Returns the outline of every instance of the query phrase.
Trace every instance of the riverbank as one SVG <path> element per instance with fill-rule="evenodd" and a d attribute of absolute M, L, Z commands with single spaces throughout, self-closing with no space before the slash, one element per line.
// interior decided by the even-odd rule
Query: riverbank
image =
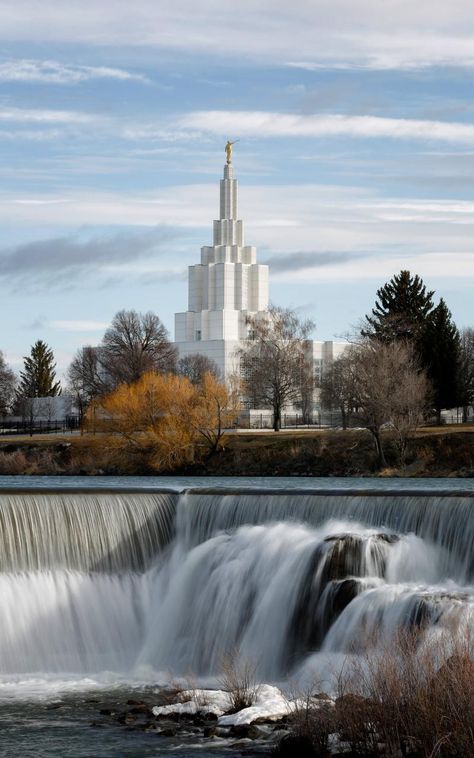
<path fill-rule="evenodd" d="M 422 429 L 410 440 L 405 466 L 399 466 L 395 442 L 387 432 L 384 437 L 387 465 L 386 469 L 377 472 L 375 451 L 370 436 L 366 430 L 286 430 L 278 433 L 268 432 L 229 433 L 225 439 L 223 448 L 213 455 L 196 455 L 194 462 L 164 474 L 214 476 L 384 476 L 421 477 L 474 477 L 474 427 L 453 426 Z M 104 439 L 98 435 L 45 435 L 40 437 L 0 438 L 0 475 L 147 475 L 157 473 L 148 469 L 138 459 L 118 465 Z"/>

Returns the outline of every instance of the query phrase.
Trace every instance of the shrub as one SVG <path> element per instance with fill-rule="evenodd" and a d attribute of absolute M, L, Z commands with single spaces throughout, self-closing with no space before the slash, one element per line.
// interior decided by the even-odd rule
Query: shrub
<path fill-rule="evenodd" d="M 350 746 L 351 754 L 357 756 L 410 756 L 414 758 L 460 758 L 474 754 L 474 641 L 470 633 L 442 634 L 430 639 L 419 629 L 415 631 L 402 631 L 388 644 L 367 647 L 366 652 L 348 659 L 344 676 L 339 675 L 335 682 L 336 699 L 333 711 L 322 710 L 309 702 L 307 707 L 296 711 L 291 720 L 293 735 L 310 738 L 314 756 L 324 755 L 327 748 L 327 739 L 331 730 Z"/>
<path fill-rule="evenodd" d="M 224 690 L 228 692 L 230 705 L 229 713 L 237 712 L 254 704 L 258 696 L 260 688 L 256 677 L 257 668 L 256 664 L 249 660 L 242 659 L 238 650 L 234 650 L 225 654 L 221 660 L 221 674 L 219 678 L 219 686 Z"/>
<path fill-rule="evenodd" d="M 26 474 L 31 467 L 30 463 L 25 455 L 22 451 L 17 450 L 17 451 L 10 453 L 0 453 L 0 475 L 19 475 Z"/>

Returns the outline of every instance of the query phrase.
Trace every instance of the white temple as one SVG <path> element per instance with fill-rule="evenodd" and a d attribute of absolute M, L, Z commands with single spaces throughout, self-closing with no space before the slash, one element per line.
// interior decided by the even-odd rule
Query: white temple
<path fill-rule="evenodd" d="M 234 177 L 230 156 L 224 168 L 224 177 L 220 182 L 220 219 L 213 222 L 213 245 L 201 247 L 201 263 L 189 267 L 188 282 L 188 311 L 175 314 L 175 340 L 181 357 L 196 353 L 204 354 L 215 361 L 225 378 L 236 370 L 235 354 L 240 342 L 247 337 L 247 316 L 267 311 L 268 305 L 268 266 L 256 263 L 256 247 L 244 245 L 243 221 L 238 219 L 237 200 L 237 181 Z"/>
<path fill-rule="evenodd" d="M 268 288 L 269 266 L 257 263 L 256 247 L 244 245 L 243 221 L 238 219 L 237 196 L 238 190 L 232 164 L 232 143 L 228 142 L 226 147 L 227 157 L 223 178 L 220 182 L 220 219 L 213 222 L 213 245 L 201 247 L 201 263 L 189 267 L 188 282 L 188 311 L 175 314 L 175 341 L 180 357 L 198 353 L 205 355 L 215 361 L 223 377 L 227 378 L 239 369 L 237 351 L 241 344 L 248 336 L 247 316 L 261 314 L 263 318 L 268 308 Z M 315 376 L 321 375 L 324 365 L 340 355 L 346 347 L 346 343 L 308 341 L 306 348 L 308 357 L 314 367 Z M 318 409 L 317 393 L 315 399 L 315 410 Z"/>

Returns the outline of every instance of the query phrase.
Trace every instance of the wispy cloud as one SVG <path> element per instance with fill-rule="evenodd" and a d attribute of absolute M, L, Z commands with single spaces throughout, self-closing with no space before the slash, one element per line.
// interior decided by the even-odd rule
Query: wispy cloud
<path fill-rule="evenodd" d="M 277 112 L 257 111 L 213 111 L 193 111 L 177 120 L 179 127 L 223 136 L 236 133 L 243 137 L 267 138 L 272 137 L 329 137 L 386 138 L 407 140 L 441 141 L 455 143 L 474 143 L 474 125 L 454 122 L 399 118 L 390 118 L 363 115 L 355 116 L 337 114 L 321 115 L 303 115 Z"/>
<path fill-rule="evenodd" d="M 30 242 L 0 252 L 0 277 L 15 286 L 20 284 L 38 289 L 66 284 L 69 288 L 84 283 L 84 279 L 93 274 L 97 277 L 111 267 L 122 264 L 126 266 L 131 262 L 150 255 L 158 255 L 170 241 L 178 236 L 177 232 L 170 228 L 161 226 L 138 231 L 134 230 L 83 240 L 72 237 L 61 237 Z"/>
<path fill-rule="evenodd" d="M 367 253 L 356 251 L 306 251 L 281 254 L 275 254 L 261 261 L 269 266 L 271 271 L 275 273 L 294 272 L 309 269 L 327 267 L 352 262 L 375 255 L 375 253 Z"/>
<path fill-rule="evenodd" d="M 66 110 L 34 109 L 29 109 L 13 107 L 0 106 L 0 121 L 14 122 L 19 123 L 34 123 L 41 124 L 45 123 L 60 124 L 89 124 L 99 120 L 98 115 Z"/>
<path fill-rule="evenodd" d="M 92 3 L 80 4 L 67 0 L 3 0 L 0 39 L 7 42 L 18 41 L 83 44 L 106 46 L 152 47 L 186 53 L 200 53 L 228 58 L 265 60 L 280 66 L 286 61 L 309 68 L 423 69 L 432 66 L 474 67 L 472 3 L 467 0 L 454 0 L 449 4 L 442 0 L 431 0 L 429 5 L 396 0 L 388 5 L 368 0 L 322 0 L 293 0 L 290 5 L 286 0 L 240 0 L 237 14 L 234 0 L 201 0 L 198 15 L 193 0 L 182 0 L 178 3 L 158 3 L 154 0 L 139 0 L 132 4 L 114 0 L 96 0 Z"/>
<path fill-rule="evenodd" d="M 85 320 L 54 320 L 49 324 L 52 328 L 69 332 L 93 332 L 102 331 L 108 326 L 108 322 L 104 322 Z"/>
<path fill-rule="evenodd" d="M 146 83 L 151 81 L 142 74 L 132 73 L 124 69 L 104 66 L 88 66 L 62 63 L 57 61 L 50 60 L 11 59 L 0 63 L 0 82 L 24 82 L 66 85 L 97 79 L 113 79 L 121 81 L 135 80 Z"/>

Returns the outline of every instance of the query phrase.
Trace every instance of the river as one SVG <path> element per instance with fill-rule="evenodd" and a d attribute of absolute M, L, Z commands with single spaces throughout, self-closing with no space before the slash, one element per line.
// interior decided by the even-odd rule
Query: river
<path fill-rule="evenodd" d="M 131 756 L 228 754 L 229 746 L 203 742 L 191 734 L 180 740 L 144 733 L 129 733 L 119 726 L 91 727 L 104 703 L 122 703 L 131 697 L 152 699 L 171 678 L 189 675 L 213 684 L 218 676 L 223 653 L 238 648 L 245 659 L 256 663 L 261 681 L 280 683 L 313 679 L 324 682 L 330 670 L 376 632 L 387 640 L 400 627 L 417 624 L 437 635 L 448 629 L 472 628 L 474 617 L 474 488 L 469 479 L 168 478 L 110 477 L 1 477 L 0 486 L 0 723 L 3 755 L 65 756 Z"/>

